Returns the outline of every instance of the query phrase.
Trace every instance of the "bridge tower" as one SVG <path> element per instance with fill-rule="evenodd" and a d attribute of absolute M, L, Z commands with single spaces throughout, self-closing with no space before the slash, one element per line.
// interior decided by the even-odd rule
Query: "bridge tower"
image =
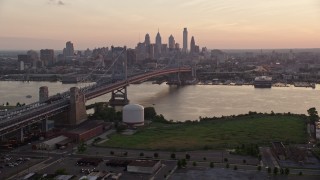
<path fill-rule="evenodd" d="M 74 87 L 70 88 L 70 97 L 69 102 L 70 100 L 70 106 L 68 111 L 63 112 L 55 117 L 55 126 L 62 127 L 69 126 L 75 126 L 87 120 L 86 108 L 85 103 L 85 97 L 84 93 L 80 91 L 78 87 Z M 43 127 L 46 125 L 44 121 L 43 123 Z"/>
<path fill-rule="evenodd" d="M 113 64 L 112 73 L 112 80 L 113 82 L 120 81 L 127 81 L 127 51 L 126 46 L 122 47 L 113 47 L 112 45 L 112 58 L 115 63 Z M 111 99 L 109 100 L 109 104 L 112 106 L 122 106 L 126 105 L 130 102 L 129 101 L 127 97 L 127 87 L 128 83 L 122 87 L 116 90 L 112 91 L 111 95 Z"/>
<path fill-rule="evenodd" d="M 48 87 L 47 86 L 43 86 L 39 88 L 39 101 L 42 102 L 48 99 L 49 95 Z"/>
<path fill-rule="evenodd" d="M 68 125 L 72 125 L 71 126 L 77 125 L 86 120 L 87 120 L 86 108 L 85 103 L 85 97 L 84 93 L 81 92 L 78 87 L 73 87 L 71 88 L 70 89 L 70 108 Z"/>

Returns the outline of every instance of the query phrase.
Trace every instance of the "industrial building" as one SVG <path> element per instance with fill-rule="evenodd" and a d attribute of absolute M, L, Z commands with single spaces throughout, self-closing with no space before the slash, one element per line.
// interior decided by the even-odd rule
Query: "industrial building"
<path fill-rule="evenodd" d="M 160 170 L 161 165 L 161 161 L 157 160 L 136 160 L 127 165 L 127 170 L 128 172 L 137 173 L 142 173 L 151 174 L 155 173 L 159 168 Z"/>
<path fill-rule="evenodd" d="M 57 148 L 57 144 L 63 141 L 68 140 L 68 137 L 64 136 L 61 135 L 61 136 L 56 137 L 51 139 L 38 144 L 36 146 L 37 149 L 48 150 L 52 150 Z"/>
<path fill-rule="evenodd" d="M 123 107 L 123 122 L 128 125 L 131 126 L 143 126 L 144 124 L 144 107 L 140 105 L 136 104 L 130 104 Z"/>
<path fill-rule="evenodd" d="M 94 137 L 103 133 L 107 126 L 109 129 L 110 125 L 110 124 L 103 122 L 105 121 L 99 120 L 93 120 L 91 121 L 87 121 L 82 124 L 78 127 L 77 128 L 67 132 L 65 132 L 62 134 L 72 139 L 76 142 L 85 141 L 90 139 Z"/>

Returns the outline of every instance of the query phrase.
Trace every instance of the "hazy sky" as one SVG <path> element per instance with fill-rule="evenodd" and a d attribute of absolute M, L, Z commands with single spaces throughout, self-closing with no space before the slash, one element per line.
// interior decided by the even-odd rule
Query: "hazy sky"
<path fill-rule="evenodd" d="M 65 42 L 70 40 L 74 43 L 75 49 L 82 49 L 114 45 L 119 46 L 127 45 L 133 49 L 139 40 L 143 41 L 146 33 L 150 34 L 153 43 L 159 27 L 163 43 L 168 43 L 168 37 L 172 34 L 177 42 L 182 46 L 182 33 L 184 26 L 189 29 L 189 43 L 191 36 L 195 36 L 196 44 L 210 48 L 299 48 L 320 48 L 320 0 L 0 0 L 0 49 L 33 49 L 48 48 L 61 49 L 65 46 Z"/>

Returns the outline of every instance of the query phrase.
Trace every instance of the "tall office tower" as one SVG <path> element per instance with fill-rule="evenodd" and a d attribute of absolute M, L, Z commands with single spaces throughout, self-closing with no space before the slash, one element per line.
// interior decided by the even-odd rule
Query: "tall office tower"
<path fill-rule="evenodd" d="M 42 63 L 43 66 L 53 65 L 54 63 L 54 50 L 52 49 L 41 49 L 40 52 L 40 59 Z"/>
<path fill-rule="evenodd" d="M 184 28 L 183 35 L 183 52 L 186 53 L 188 52 L 188 33 L 187 28 Z"/>
<path fill-rule="evenodd" d="M 156 37 L 155 50 L 155 55 L 156 57 L 160 57 L 161 55 L 161 45 L 162 47 L 161 37 L 159 31 L 158 32 Z"/>
<path fill-rule="evenodd" d="M 195 41 L 193 36 L 192 36 L 190 44 L 190 54 L 196 53 L 195 52 Z"/>
<path fill-rule="evenodd" d="M 65 57 L 75 56 L 74 55 L 74 51 L 73 42 L 72 44 L 69 40 L 66 44 L 66 48 L 64 48 L 63 53 Z"/>
<path fill-rule="evenodd" d="M 29 55 L 32 61 L 33 62 L 29 65 L 31 69 L 32 66 L 32 69 L 36 69 L 37 68 L 37 64 L 39 60 L 39 56 L 37 52 L 33 50 L 29 50 L 27 53 L 27 55 Z"/>
<path fill-rule="evenodd" d="M 146 58 L 151 58 L 149 51 L 150 51 L 150 37 L 148 33 L 145 35 L 145 42 L 144 40 L 146 55 L 147 55 Z"/>
<path fill-rule="evenodd" d="M 180 50 L 180 44 L 179 43 L 175 43 L 175 48 L 176 50 Z"/>
<path fill-rule="evenodd" d="M 149 56 L 150 59 L 154 59 L 154 52 L 155 44 L 150 44 L 149 51 L 148 50 Z"/>
<path fill-rule="evenodd" d="M 145 41 L 144 42 L 146 45 L 147 46 L 151 45 L 150 44 L 150 37 L 148 33 L 145 35 Z"/>
<path fill-rule="evenodd" d="M 169 45 L 169 49 L 170 51 L 174 49 L 175 43 L 175 42 L 174 38 L 171 34 L 168 41 Z"/>

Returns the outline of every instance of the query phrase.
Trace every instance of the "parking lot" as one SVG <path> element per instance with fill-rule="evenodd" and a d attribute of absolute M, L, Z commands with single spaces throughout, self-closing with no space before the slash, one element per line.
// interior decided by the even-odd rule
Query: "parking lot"
<path fill-rule="evenodd" d="M 0 160 L 0 179 L 5 179 L 18 173 L 29 168 L 30 167 L 44 160 L 40 158 L 31 158 L 26 156 L 8 155 L 1 155 Z"/>
<path fill-rule="evenodd" d="M 121 173 L 121 179 L 127 180 L 136 179 L 149 179 L 154 175 L 146 174 L 130 173 L 126 171 L 126 167 L 117 167 L 105 166 L 108 161 L 106 158 L 100 163 L 96 166 L 88 165 L 77 165 L 78 160 L 81 158 L 65 157 L 50 166 L 39 171 L 39 173 L 53 174 L 59 169 L 64 168 L 66 173 L 70 174 L 75 175 L 77 179 L 85 175 L 87 175 L 91 172 L 108 172 L 117 174 Z M 176 164 L 176 162 L 171 163 L 167 164 L 167 162 L 163 162 L 163 168 L 160 169 L 157 173 L 157 175 L 161 176 L 161 178 L 155 178 L 158 179 L 163 179 L 164 175 L 162 174 L 167 174 L 170 170 L 170 168 L 173 168 Z"/>

